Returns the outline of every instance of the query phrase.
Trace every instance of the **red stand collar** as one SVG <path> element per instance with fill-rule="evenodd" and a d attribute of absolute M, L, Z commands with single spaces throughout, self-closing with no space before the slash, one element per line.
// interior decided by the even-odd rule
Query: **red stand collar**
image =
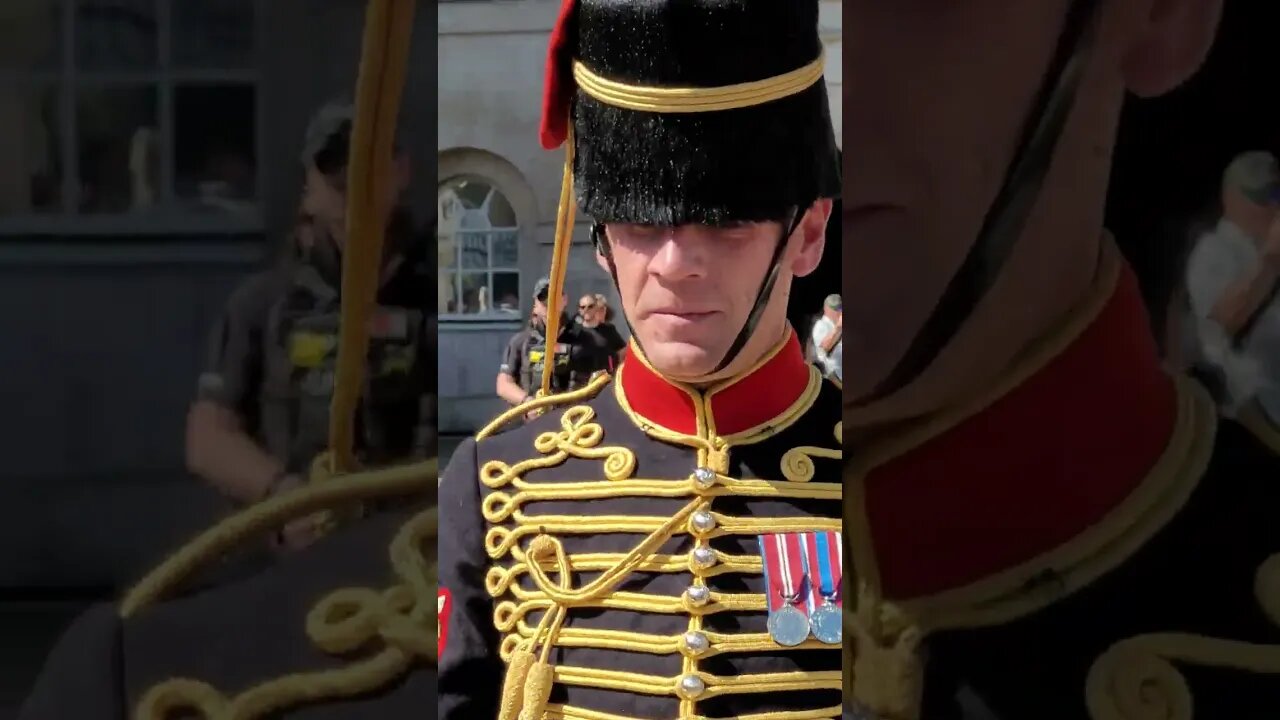
<path fill-rule="evenodd" d="M 650 366 L 634 344 L 629 345 L 625 362 L 619 372 L 619 386 L 627 404 L 640 420 L 681 434 L 694 435 L 699 434 L 697 406 L 709 408 L 709 419 L 713 420 L 715 433 L 722 436 L 743 432 L 765 424 L 785 414 L 805 393 L 811 379 L 811 368 L 805 361 L 795 331 L 790 331 L 785 340 L 776 347 L 753 369 L 743 375 L 718 384 L 705 391 L 665 378 Z"/>
<path fill-rule="evenodd" d="M 882 591 L 889 600 L 912 600 L 961 587 L 1030 561 L 1078 536 L 1123 501 L 1144 479 L 1166 448 L 1178 413 L 1174 383 L 1161 368 L 1134 275 L 1124 267 L 1110 299 L 1079 337 L 1028 379 L 978 413 L 913 450 L 867 472 L 864 489 L 868 524 Z"/>

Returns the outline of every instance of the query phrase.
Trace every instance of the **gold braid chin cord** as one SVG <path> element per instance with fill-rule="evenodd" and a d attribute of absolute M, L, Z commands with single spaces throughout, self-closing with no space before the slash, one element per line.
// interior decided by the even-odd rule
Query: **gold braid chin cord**
<path fill-rule="evenodd" d="M 128 619 L 174 593 L 190 576 L 234 547 L 303 517 L 330 514 L 371 499 L 433 494 L 438 476 L 437 459 L 377 470 L 359 470 L 354 451 L 354 419 L 364 380 L 369 335 L 368 320 L 374 310 L 381 272 L 394 140 L 408 60 L 416 0 L 370 0 L 367 9 L 349 162 L 348 239 L 343 258 L 341 321 L 330 429 L 330 450 L 313 464 L 309 485 L 259 504 L 226 519 L 188 543 L 143 580 L 121 602 L 120 617 Z M 423 544 L 433 545 L 439 527 L 434 503 L 402 526 L 387 550 L 395 580 L 386 588 L 341 588 L 321 600 L 305 618 L 281 618 L 282 622 L 302 622 L 313 645 L 328 654 L 362 653 L 344 666 L 322 671 L 302 671 L 229 694 L 199 680 L 173 677 L 149 689 L 133 712 L 135 720 L 162 720 L 178 712 L 205 720 L 255 720 L 298 705 L 350 698 L 382 689 L 419 664 L 437 662 L 435 595 L 437 576 L 434 553 L 423 554 Z"/>

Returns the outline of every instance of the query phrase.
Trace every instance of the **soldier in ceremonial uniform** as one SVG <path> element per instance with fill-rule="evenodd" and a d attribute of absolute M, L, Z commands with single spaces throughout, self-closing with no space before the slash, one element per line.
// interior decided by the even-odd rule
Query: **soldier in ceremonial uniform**
<path fill-rule="evenodd" d="M 789 288 L 818 265 L 840 176 L 825 84 L 816 0 L 762 3 L 755 0 L 566 0 L 551 40 L 542 133 L 543 146 L 566 148 L 566 177 L 550 297 L 559 298 L 572 213 L 578 202 L 591 217 L 599 262 L 615 282 L 634 340 L 615 376 L 600 375 L 582 390 L 540 397 L 509 411 L 456 451 L 440 486 L 440 717 L 446 720 L 625 720 L 633 718 L 723 718 L 793 720 L 839 717 L 841 710 L 840 389 L 807 363 L 785 315 Z M 532 409 L 543 413 L 525 425 L 512 424 Z"/>
<path fill-rule="evenodd" d="M 1211 45 L 1221 0 L 977 1 L 943 2 L 864 2 L 845 6 L 845 139 L 849 166 L 844 216 L 848 386 L 844 395 L 848 550 L 850 714 L 897 720 L 1259 720 L 1280 715 L 1280 461 L 1247 426 L 1218 418 L 1203 387 L 1162 370 L 1135 276 L 1101 226 L 1113 142 L 1125 91 L 1151 97 L 1176 87 L 1196 71 Z"/>

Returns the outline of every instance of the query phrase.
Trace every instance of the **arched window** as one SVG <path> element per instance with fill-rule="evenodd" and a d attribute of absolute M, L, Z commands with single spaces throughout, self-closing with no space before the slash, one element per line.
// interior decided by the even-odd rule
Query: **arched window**
<path fill-rule="evenodd" d="M 450 178 L 440 186 L 437 194 L 440 314 L 446 319 L 497 319 L 510 320 L 520 315 L 518 247 L 519 226 L 515 211 L 506 197 L 489 181 L 473 174 Z"/>

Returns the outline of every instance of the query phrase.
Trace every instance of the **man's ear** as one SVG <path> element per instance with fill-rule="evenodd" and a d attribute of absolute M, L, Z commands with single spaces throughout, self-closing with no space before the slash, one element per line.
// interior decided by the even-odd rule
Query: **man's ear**
<path fill-rule="evenodd" d="M 826 238 L 826 229 L 833 209 L 833 201 L 829 199 L 820 199 L 807 209 L 793 236 L 792 242 L 799 242 L 790 263 L 790 272 L 797 277 L 805 277 L 815 271 L 823 256 Z"/>
<path fill-rule="evenodd" d="M 609 242 L 604 226 L 598 225 L 592 227 L 591 231 L 597 264 L 606 274 L 612 276 L 612 272 L 608 261 L 604 254 L 603 248 L 603 244 Z"/>
<path fill-rule="evenodd" d="M 1213 45 L 1223 8 L 1223 0 L 1146 0 L 1146 10 L 1122 55 L 1121 70 L 1127 89 L 1141 97 L 1159 96 L 1176 88 L 1196 73 L 1203 63 Z"/>

